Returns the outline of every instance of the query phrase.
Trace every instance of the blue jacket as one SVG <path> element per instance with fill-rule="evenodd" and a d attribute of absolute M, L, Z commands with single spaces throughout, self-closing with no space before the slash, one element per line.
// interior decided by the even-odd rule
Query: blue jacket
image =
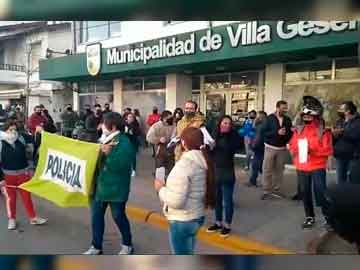
<path fill-rule="evenodd" d="M 246 138 L 254 139 L 256 135 L 256 130 L 254 126 L 254 120 L 248 119 L 246 119 L 242 127 L 239 131 L 239 135 L 243 137 L 248 137 Z"/>

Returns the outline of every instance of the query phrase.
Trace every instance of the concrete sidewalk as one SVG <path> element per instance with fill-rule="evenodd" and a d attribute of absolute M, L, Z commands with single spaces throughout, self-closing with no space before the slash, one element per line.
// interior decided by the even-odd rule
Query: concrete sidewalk
<path fill-rule="evenodd" d="M 319 209 L 317 209 L 317 223 L 315 228 L 311 230 L 304 230 L 300 227 L 304 219 L 304 212 L 302 202 L 294 202 L 289 199 L 259 200 L 262 193 L 261 188 L 250 188 L 244 185 L 248 180 L 248 175 L 237 165 L 236 175 L 237 179 L 234 196 L 235 202 L 235 210 L 232 228 L 232 234 L 268 244 L 280 249 L 286 250 L 300 254 L 308 254 L 307 247 L 309 243 L 323 232 L 322 224 L 323 220 Z M 162 212 L 161 205 L 153 186 L 153 177 L 152 175 L 154 163 L 148 150 L 143 150 L 138 157 L 138 167 L 137 176 L 133 179 L 132 184 L 129 203 L 133 206 L 142 208 L 159 213 Z M 284 183 L 282 193 L 290 198 L 296 192 L 296 178 L 295 171 L 287 169 L 285 175 Z M 206 222 L 209 224 L 213 222 L 213 212 L 210 211 Z M 333 182 L 336 175 L 328 174 L 328 182 Z"/>

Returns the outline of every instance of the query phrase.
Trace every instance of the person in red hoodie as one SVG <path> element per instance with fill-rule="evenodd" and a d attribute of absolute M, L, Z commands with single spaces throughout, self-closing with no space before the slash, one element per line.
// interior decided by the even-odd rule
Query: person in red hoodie
<path fill-rule="evenodd" d="M 47 120 L 42 114 L 42 109 L 40 105 L 36 105 L 34 109 L 34 113 L 29 117 L 27 124 L 27 126 L 31 134 L 34 136 L 36 131 L 37 127 L 43 127 L 47 124 Z"/>
<path fill-rule="evenodd" d="M 315 224 L 315 216 L 312 189 L 314 192 L 317 206 L 322 207 L 326 202 L 325 196 L 326 186 L 326 171 L 328 158 L 332 155 L 333 151 L 332 136 L 331 131 L 325 128 L 324 121 L 322 117 L 323 112 L 323 108 L 320 102 L 315 98 L 311 96 L 306 96 L 303 98 L 304 104 L 300 120 L 294 131 L 293 135 L 289 143 L 289 149 L 292 155 L 294 164 L 296 168 L 305 211 L 305 220 L 302 226 L 304 228 L 312 228 Z M 325 220 L 325 227 L 328 228 L 327 223 L 327 218 L 324 214 Z"/>

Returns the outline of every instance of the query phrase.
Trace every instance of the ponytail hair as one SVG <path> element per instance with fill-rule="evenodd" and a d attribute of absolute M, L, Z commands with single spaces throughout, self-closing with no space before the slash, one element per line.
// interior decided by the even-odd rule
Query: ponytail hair
<path fill-rule="evenodd" d="M 192 127 L 188 127 L 182 132 L 181 136 L 181 140 L 183 140 L 186 146 L 190 150 L 200 150 L 202 153 L 207 165 L 206 178 L 206 187 L 204 203 L 206 208 L 211 208 L 211 209 L 215 208 L 216 200 L 216 194 L 215 173 L 214 166 L 213 162 L 210 157 L 208 149 L 204 144 L 204 137 L 200 129 Z"/>

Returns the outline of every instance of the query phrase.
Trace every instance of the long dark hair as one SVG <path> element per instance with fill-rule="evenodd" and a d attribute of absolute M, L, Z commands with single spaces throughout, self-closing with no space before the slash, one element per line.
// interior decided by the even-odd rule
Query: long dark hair
<path fill-rule="evenodd" d="M 224 119 L 229 119 L 231 124 L 231 127 L 233 127 L 233 121 L 231 117 L 232 116 L 226 115 L 225 115 L 221 117 L 217 123 L 216 127 L 214 131 L 214 139 L 216 140 L 220 135 L 221 134 L 220 129 L 221 124 Z"/>
<path fill-rule="evenodd" d="M 204 199 L 205 208 L 214 208 L 216 201 L 216 191 L 214 165 L 212 161 L 206 148 L 203 144 L 204 138 L 202 133 L 200 129 L 192 127 L 189 127 L 184 130 L 181 135 L 181 140 L 183 140 L 186 146 L 190 150 L 201 150 L 207 165 L 206 182 L 205 201 Z"/>

